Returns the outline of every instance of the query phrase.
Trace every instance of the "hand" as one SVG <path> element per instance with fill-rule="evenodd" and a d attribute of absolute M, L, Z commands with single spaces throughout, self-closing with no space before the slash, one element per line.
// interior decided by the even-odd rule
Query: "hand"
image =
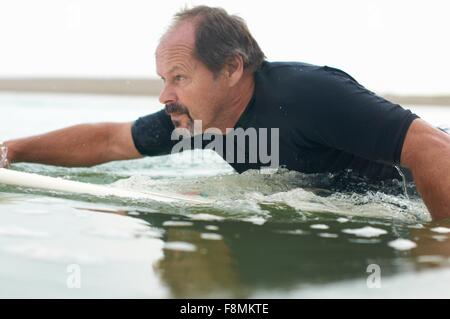
<path fill-rule="evenodd" d="M 0 168 L 7 168 L 9 167 L 9 163 L 7 158 L 8 150 L 7 146 L 2 142 L 0 142 Z"/>

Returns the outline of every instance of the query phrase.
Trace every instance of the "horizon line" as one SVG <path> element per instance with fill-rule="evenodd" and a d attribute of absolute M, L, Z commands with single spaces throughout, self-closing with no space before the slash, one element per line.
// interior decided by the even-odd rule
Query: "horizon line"
<path fill-rule="evenodd" d="M 38 92 L 55 93 L 92 94 L 121 95 L 158 96 L 163 87 L 163 82 L 158 78 L 134 77 L 123 78 L 101 77 L 90 78 L 88 77 L 4 77 L 0 79 L 0 91 L 23 93 L 27 92 L 32 93 Z M 443 105 L 450 106 L 450 94 L 400 94 L 388 92 L 376 93 L 384 98 L 398 104 L 435 105 Z"/>

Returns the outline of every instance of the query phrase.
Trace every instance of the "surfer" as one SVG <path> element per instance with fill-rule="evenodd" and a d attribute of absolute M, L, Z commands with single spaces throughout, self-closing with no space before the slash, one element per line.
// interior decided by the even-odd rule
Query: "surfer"
<path fill-rule="evenodd" d="M 350 169 L 356 173 L 374 179 L 401 178 L 395 166 L 400 166 L 413 177 L 416 186 L 433 217 L 440 218 L 450 217 L 450 177 L 446 173 L 450 168 L 450 137 L 407 110 L 382 98 L 364 87 L 351 76 L 340 69 L 297 62 L 269 62 L 248 29 L 243 19 L 229 14 L 224 9 L 198 6 L 177 13 L 171 26 L 161 39 L 156 51 L 157 72 L 165 84 L 159 98 L 165 109 L 126 123 L 82 124 L 36 136 L 7 141 L 2 145 L 8 148 L 8 155 L 3 157 L 1 163 L 30 162 L 67 166 L 90 166 L 116 160 L 123 160 L 168 154 L 179 141 L 172 138 L 174 130 L 184 130 L 202 137 L 201 148 L 206 146 L 208 131 L 220 132 L 225 139 L 231 129 L 242 129 L 246 138 L 250 137 L 248 129 L 265 129 L 267 145 L 256 145 L 267 147 L 278 166 L 306 173 L 335 172 Z M 222 155 L 238 172 L 272 165 L 253 152 L 251 141 L 243 146 L 228 141 Z M 201 121 L 201 132 L 193 132 L 195 121 Z M 231 151 L 233 155 L 231 159 L 227 156 Z"/>

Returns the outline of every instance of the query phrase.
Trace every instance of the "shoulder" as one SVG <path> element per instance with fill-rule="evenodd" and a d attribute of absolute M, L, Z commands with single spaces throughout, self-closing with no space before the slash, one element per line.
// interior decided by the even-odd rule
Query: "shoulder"
<path fill-rule="evenodd" d="M 353 77 L 341 69 L 333 67 L 326 65 L 316 65 L 304 62 L 274 62 L 264 61 L 256 73 L 262 76 L 269 76 L 285 74 L 289 74 L 293 76 L 328 77 L 341 77 L 350 79 L 356 81 Z"/>
<path fill-rule="evenodd" d="M 351 76 L 343 70 L 325 65 L 321 66 L 302 62 L 271 62 L 265 61 L 259 69 L 255 73 L 255 80 L 257 85 L 264 94 L 266 98 L 272 97 L 277 99 L 301 102 L 309 102 L 315 104 L 319 101 L 332 99 L 350 95 L 358 91 L 366 90 Z"/>
<path fill-rule="evenodd" d="M 267 85 L 270 85 L 273 90 L 275 88 L 285 90 L 293 89 L 297 90 L 302 88 L 309 92 L 313 92 L 324 89 L 343 88 L 349 85 L 355 85 L 359 86 L 359 83 L 350 75 L 341 69 L 325 65 L 321 66 L 303 62 L 273 62 L 265 61 L 255 73 L 256 80 Z"/>
<path fill-rule="evenodd" d="M 301 62 L 274 62 L 264 61 L 260 68 L 256 72 L 256 76 L 270 78 L 274 80 L 280 79 L 280 77 L 284 79 L 301 76 L 308 76 L 316 74 L 318 70 L 319 70 L 323 67 L 307 63 Z"/>

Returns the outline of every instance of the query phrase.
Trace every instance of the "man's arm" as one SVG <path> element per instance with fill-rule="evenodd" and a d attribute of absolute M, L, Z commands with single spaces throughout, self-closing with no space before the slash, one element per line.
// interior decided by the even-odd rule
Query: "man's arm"
<path fill-rule="evenodd" d="M 409 128 L 403 144 L 401 159 L 401 165 L 409 168 L 413 175 L 416 186 L 433 218 L 438 219 L 446 218 L 450 217 L 450 135 L 440 131 L 421 119 L 414 120 Z"/>
<path fill-rule="evenodd" d="M 126 123 L 113 123 L 81 124 L 50 132 L 45 134 L 29 137 L 7 141 L 4 143 L 8 149 L 8 160 L 10 163 L 19 162 L 30 162 L 53 165 L 64 166 L 91 166 L 111 161 L 133 159 L 143 157 L 135 148 L 132 137 L 131 132 L 132 122 Z"/>

